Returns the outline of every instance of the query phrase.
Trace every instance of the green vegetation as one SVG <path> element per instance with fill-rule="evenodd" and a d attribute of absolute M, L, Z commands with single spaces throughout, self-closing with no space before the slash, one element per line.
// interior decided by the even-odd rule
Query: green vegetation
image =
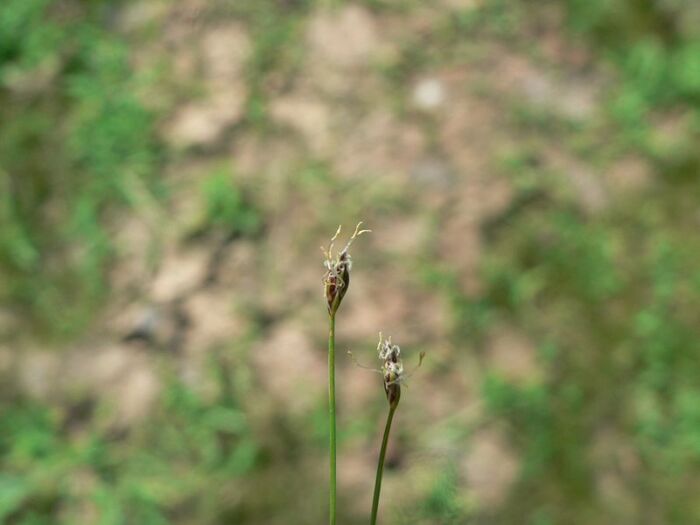
<path fill-rule="evenodd" d="M 159 407 L 146 424 L 134 431 L 120 427 L 107 412 L 98 413 L 88 400 L 79 400 L 64 411 L 56 411 L 26 400 L 18 399 L 4 400 L 0 406 L 0 427 L 4 429 L 0 443 L 1 472 L 0 522 L 19 525 L 68 524 L 89 522 L 110 525 L 137 523 L 154 524 L 169 524 L 173 516 L 202 523 L 216 523 L 228 513 L 235 517 L 236 508 L 227 508 L 226 501 L 236 501 L 235 495 L 241 491 L 242 478 L 259 464 L 260 450 L 253 437 L 246 415 L 241 409 L 228 377 L 223 377 L 219 370 L 229 370 L 218 362 L 214 379 L 219 378 L 215 395 L 204 398 L 174 381 L 166 388 Z"/>
<path fill-rule="evenodd" d="M 21 312 L 21 318 L 52 334 L 71 334 L 83 327 L 106 294 L 104 273 L 114 249 L 103 221 L 108 214 L 134 204 L 136 192 L 151 191 L 159 151 L 153 135 L 153 114 L 138 100 L 139 79 L 134 77 L 129 65 L 127 44 L 97 23 L 108 14 L 99 2 L 74 5 L 75 11 L 70 17 L 46 0 L 7 0 L 0 9 L 0 215 L 2 226 L 0 230 L 0 300 L 9 302 Z"/>
<path fill-rule="evenodd" d="M 672 176 L 691 177 L 697 173 L 700 155 L 697 150 L 698 124 L 700 117 L 700 36 L 697 30 L 698 6 L 680 2 L 672 3 L 638 2 L 628 0 L 612 3 L 601 1 L 588 2 L 571 0 L 567 2 L 571 25 L 577 31 L 590 38 L 600 52 L 616 66 L 621 76 L 621 81 L 611 100 L 612 112 L 632 144 L 648 154 L 657 162 L 662 172 Z M 684 115 L 677 123 L 679 128 L 670 138 L 658 127 L 665 119 L 677 117 L 678 112 Z"/>
<path fill-rule="evenodd" d="M 250 236 L 259 232 L 261 225 L 261 219 L 259 214 L 249 202 L 238 187 L 233 182 L 231 175 L 225 170 L 218 170 L 203 181 L 202 186 L 202 197 L 205 203 L 205 216 L 200 227 L 207 230 L 214 229 L 219 229 L 231 235 L 239 235 Z"/>
<path fill-rule="evenodd" d="M 443 287 L 454 312 L 454 341 L 469 341 L 482 353 L 485 333 L 504 319 L 540 343 L 539 364 L 544 372 L 544 381 L 522 385 L 488 372 L 481 388 L 489 419 L 506 425 L 513 444 L 524 460 L 517 484 L 502 508 L 489 516 L 489 523 L 636 523 L 646 516 L 665 523 L 683 523 L 699 519 L 700 509 L 692 500 L 700 485 L 697 475 L 700 389 L 698 327 L 700 308 L 698 255 L 700 248 L 692 219 L 700 191 L 700 127 L 698 32 L 687 20 L 697 20 L 698 7 L 685 4 L 664 8 L 651 2 L 571 2 L 567 4 L 568 19 L 576 34 L 615 67 L 620 80 L 611 91 L 604 128 L 614 139 L 595 137 L 587 162 L 607 166 L 611 149 L 648 158 L 657 174 L 648 189 L 592 215 L 581 212 L 572 198 L 563 194 L 557 175 L 541 170 L 536 141 L 546 140 L 558 130 L 538 114 L 517 121 L 528 138 L 522 154 L 508 158 L 503 165 L 518 191 L 509 210 L 484 227 L 487 255 L 481 272 L 488 285 L 480 295 L 467 297 L 458 292 L 452 271 L 426 271 L 427 281 Z M 600 462 L 604 462 L 625 488 L 608 495 L 601 486 Z M 590 141 L 590 130 L 567 128 L 564 135 L 575 145 Z"/>

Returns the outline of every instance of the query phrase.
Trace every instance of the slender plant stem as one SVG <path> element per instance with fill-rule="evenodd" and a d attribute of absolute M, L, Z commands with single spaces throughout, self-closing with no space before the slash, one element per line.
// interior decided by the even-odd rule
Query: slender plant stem
<path fill-rule="evenodd" d="M 379 502 L 384 464 L 388 440 L 395 411 L 398 405 L 395 405 L 389 409 L 381 446 L 378 462 L 377 469 L 374 491 L 371 518 L 371 525 L 376 525 Z"/>
<path fill-rule="evenodd" d="M 330 445 L 330 467 L 329 498 L 330 516 L 329 521 L 330 525 L 336 525 L 336 420 L 335 397 L 335 313 L 330 314 L 330 324 L 328 354 L 329 394 Z"/>

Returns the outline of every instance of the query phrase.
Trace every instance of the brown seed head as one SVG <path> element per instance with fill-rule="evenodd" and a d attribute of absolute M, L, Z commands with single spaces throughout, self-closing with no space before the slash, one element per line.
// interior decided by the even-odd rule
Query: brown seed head
<path fill-rule="evenodd" d="M 341 231 L 340 225 L 332 238 L 327 249 L 321 248 L 325 256 L 324 266 L 326 267 L 326 272 L 323 279 L 324 287 L 324 293 L 327 303 L 329 315 L 334 315 L 346 293 L 350 282 L 350 273 L 352 266 L 352 260 L 349 251 L 351 244 L 358 236 L 372 230 L 360 230 L 361 222 L 360 222 L 345 247 L 334 258 L 333 253 L 333 245 Z"/>

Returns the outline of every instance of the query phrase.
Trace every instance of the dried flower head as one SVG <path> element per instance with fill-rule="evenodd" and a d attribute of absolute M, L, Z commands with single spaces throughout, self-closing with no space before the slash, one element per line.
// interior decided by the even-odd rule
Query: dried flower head
<path fill-rule="evenodd" d="M 379 355 L 379 359 L 383 361 L 381 370 L 384 382 L 384 387 L 388 402 L 393 409 L 399 404 L 401 391 L 400 384 L 403 374 L 403 366 L 400 357 L 400 347 L 392 342 L 390 337 L 382 341 L 382 336 L 380 332 L 380 337 L 377 349 Z"/>
<path fill-rule="evenodd" d="M 399 402 L 401 393 L 401 383 L 408 377 L 404 372 L 404 368 L 400 357 L 401 351 L 399 346 L 392 343 L 391 337 L 383 340 L 381 332 L 379 335 L 379 342 L 377 348 L 379 359 L 383 361 L 381 371 L 384 383 L 384 387 L 388 402 L 392 408 L 396 408 Z M 425 353 L 421 352 L 418 366 L 420 366 L 424 357 Z"/>
<path fill-rule="evenodd" d="M 425 356 L 425 352 L 419 353 L 419 362 L 415 369 L 406 374 L 401 359 L 401 350 L 399 346 L 392 343 L 391 337 L 384 340 L 380 331 L 377 348 L 378 356 L 382 363 L 381 369 L 377 369 L 360 364 L 350 350 L 346 351 L 356 366 L 382 374 L 385 392 L 391 407 L 396 408 L 401 395 L 400 388 L 401 383 L 404 383 L 420 367 Z"/>
<path fill-rule="evenodd" d="M 333 254 L 333 247 L 334 243 L 341 231 L 340 225 L 330 242 L 328 248 L 321 247 L 325 257 L 324 265 L 326 270 L 323 280 L 324 286 L 324 293 L 327 301 L 329 314 L 334 315 L 338 308 L 349 286 L 352 261 L 349 251 L 351 244 L 358 236 L 372 230 L 360 230 L 361 222 L 357 224 L 353 234 L 343 249 L 334 257 Z"/>

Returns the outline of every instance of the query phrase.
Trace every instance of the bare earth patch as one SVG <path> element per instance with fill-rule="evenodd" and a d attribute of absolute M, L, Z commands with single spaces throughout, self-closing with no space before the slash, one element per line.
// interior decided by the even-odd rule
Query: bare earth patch
<path fill-rule="evenodd" d="M 472 437 L 470 443 L 470 450 L 462 464 L 462 468 L 468 487 L 473 495 L 476 503 L 479 507 L 495 507 L 504 501 L 516 478 L 519 468 L 519 461 L 501 433 L 492 429 L 487 429 L 479 432 Z"/>

